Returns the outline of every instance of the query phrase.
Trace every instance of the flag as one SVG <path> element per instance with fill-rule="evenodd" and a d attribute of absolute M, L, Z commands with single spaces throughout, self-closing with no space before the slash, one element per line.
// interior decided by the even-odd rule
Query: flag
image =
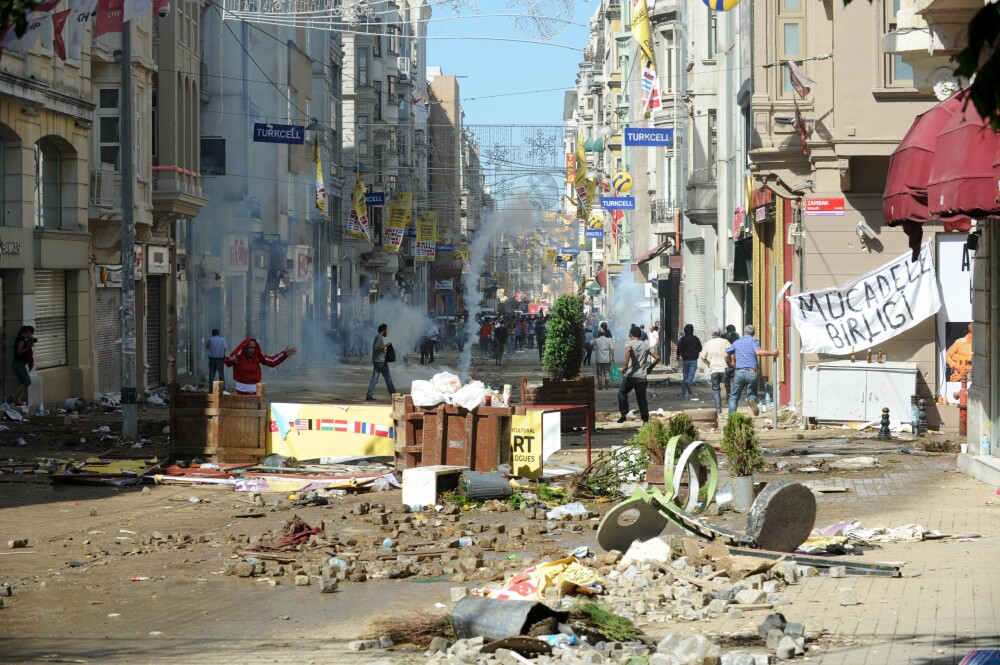
<path fill-rule="evenodd" d="M 97 7 L 97 12 L 93 35 L 95 38 L 108 33 L 121 33 L 123 30 L 123 10 L 124 0 L 98 0 Z"/>
<path fill-rule="evenodd" d="M 412 198 L 412 193 L 401 193 L 394 196 L 389 206 L 383 243 L 386 251 L 398 252 L 410 220 L 410 202 Z"/>
<path fill-rule="evenodd" d="M 794 126 L 797 130 L 802 143 L 802 150 L 804 155 L 808 155 L 809 152 L 807 144 L 808 130 L 804 120 L 796 103 L 795 104 L 795 119 Z"/>
<path fill-rule="evenodd" d="M 370 433 L 369 425 L 370 424 L 358 421 L 353 422 L 353 432 L 357 434 L 365 434 Z"/>
<path fill-rule="evenodd" d="M 347 227 L 348 235 L 354 238 L 368 242 L 371 242 L 370 228 L 367 213 L 367 205 L 365 201 L 365 185 L 361 174 L 358 174 L 354 192 L 352 199 L 352 206 Z"/>
<path fill-rule="evenodd" d="M 322 163 L 320 158 L 319 139 L 317 138 L 314 144 L 314 159 L 316 170 L 316 181 L 315 206 L 321 212 L 325 212 L 327 197 L 323 174 Z"/>
<path fill-rule="evenodd" d="M 428 211 L 425 215 L 418 217 L 416 225 L 416 234 L 415 257 L 416 261 L 425 262 L 433 262 L 436 256 L 437 234 L 437 222 L 436 211 Z"/>
<path fill-rule="evenodd" d="M 324 431 L 330 431 L 334 430 L 334 421 L 327 419 L 320 419 L 319 422 L 319 430 Z"/>
<path fill-rule="evenodd" d="M 422 120 L 427 120 L 429 117 L 429 102 L 425 99 L 421 97 L 411 97 L 411 101 L 415 118 Z"/>
<path fill-rule="evenodd" d="M 657 110 L 661 109 L 661 101 L 657 75 L 654 67 L 651 61 L 647 61 L 643 68 L 641 85 L 642 93 L 642 107 L 646 118 L 653 116 Z"/>
<path fill-rule="evenodd" d="M 655 57 L 653 47 L 653 42 L 646 0 L 633 0 L 632 6 L 631 27 L 631 31 L 633 36 L 639 44 L 646 58 L 651 63 L 651 67 L 655 70 Z"/>
<path fill-rule="evenodd" d="M 157 16 L 164 17 L 168 15 L 170 10 L 170 0 L 154 0 L 153 5 L 153 11 Z M 253 40 L 253 34 L 251 31 L 251 43 Z"/>
<path fill-rule="evenodd" d="M 796 93 L 803 99 L 807 97 L 813 87 L 817 85 L 815 81 L 810 78 L 800 70 L 795 62 L 787 62 L 789 78 L 792 86 Z"/>
<path fill-rule="evenodd" d="M 97 0 L 74 0 L 71 9 L 72 13 L 67 23 L 65 41 L 67 48 L 67 59 L 81 60 L 82 56 L 82 43 L 91 20 L 96 14 Z"/>
<path fill-rule="evenodd" d="M 51 35 L 51 23 L 48 16 L 61 0 L 48 0 L 38 4 L 28 16 L 26 30 L 19 38 L 12 25 L 5 33 L 0 43 L 0 48 L 25 55 L 44 34 Z M 50 35 L 45 46 L 51 48 L 52 39 Z"/>
<path fill-rule="evenodd" d="M 52 15 L 53 39 L 53 49 L 57 56 L 63 61 L 67 60 L 67 55 L 66 44 L 62 34 L 67 21 L 73 9 L 67 9 Z"/>
<path fill-rule="evenodd" d="M 387 426 L 375 424 L 373 430 L 374 436 L 385 437 L 389 437 L 391 428 Z"/>
<path fill-rule="evenodd" d="M 341 432 L 347 432 L 349 428 L 349 423 L 345 420 L 335 420 L 333 430 Z"/>
<path fill-rule="evenodd" d="M 123 21 L 127 21 L 133 18 L 139 18 L 152 15 L 153 7 L 153 0 L 124 0 L 123 5 Z"/>
<path fill-rule="evenodd" d="M 294 429 L 299 430 L 310 430 L 312 421 L 309 419 L 296 419 L 294 422 Z"/>

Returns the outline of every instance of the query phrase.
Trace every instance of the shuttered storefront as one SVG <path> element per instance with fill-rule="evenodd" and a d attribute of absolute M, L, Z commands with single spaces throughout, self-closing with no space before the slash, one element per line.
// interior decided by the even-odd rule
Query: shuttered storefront
<path fill-rule="evenodd" d="M 291 296 L 287 293 L 283 295 L 279 293 L 277 296 L 277 308 L 278 312 L 277 319 L 276 334 L 269 352 L 273 354 L 289 345 L 290 333 L 290 312 L 293 300 Z"/>
<path fill-rule="evenodd" d="M 98 373 L 98 390 L 103 393 L 119 391 L 121 386 L 121 288 L 97 288 L 96 293 L 96 342 Z"/>
<path fill-rule="evenodd" d="M 161 361 L 160 355 L 161 327 L 161 292 L 163 277 L 146 276 L 146 348 L 147 388 L 155 388 L 161 385 L 160 373 Z"/>
<path fill-rule="evenodd" d="M 709 286 L 706 280 L 706 272 L 705 241 L 701 238 L 695 238 L 687 242 L 690 253 L 690 261 L 685 263 L 685 307 L 687 318 L 683 323 L 694 325 L 694 335 L 705 341 L 709 338 L 706 315 L 709 308 L 707 301 Z"/>
<path fill-rule="evenodd" d="M 35 328 L 38 341 L 34 348 L 35 364 L 36 370 L 67 365 L 66 304 L 66 271 L 35 270 Z"/>

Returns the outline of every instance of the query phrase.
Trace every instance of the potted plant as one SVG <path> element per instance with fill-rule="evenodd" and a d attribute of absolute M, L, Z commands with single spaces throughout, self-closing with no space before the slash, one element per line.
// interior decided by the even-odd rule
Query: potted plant
<path fill-rule="evenodd" d="M 748 512 L 754 500 L 753 472 L 764 466 L 758 438 L 751 417 L 738 413 L 731 413 L 723 429 L 719 445 L 728 459 L 732 485 L 733 507 L 737 512 Z"/>

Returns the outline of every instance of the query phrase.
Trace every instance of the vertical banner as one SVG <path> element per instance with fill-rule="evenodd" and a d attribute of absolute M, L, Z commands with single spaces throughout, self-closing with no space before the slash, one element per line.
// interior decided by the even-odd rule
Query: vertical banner
<path fill-rule="evenodd" d="M 530 411 L 523 415 L 513 415 L 511 423 L 511 457 L 513 469 L 513 475 L 524 478 L 536 479 L 542 476 L 543 457 L 542 436 L 542 419 L 543 413 L 539 411 Z"/>
<path fill-rule="evenodd" d="M 436 254 L 437 226 L 436 211 L 429 211 L 424 215 L 417 218 L 417 233 L 415 257 L 417 261 L 429 262 L 434 260 Z"/>
<path fill-rule="evenodd" d="M 361 175 L 358 173 L 355 189 L 352 198 L 352 206 L 349 217 L 347 228 L 348 235 L 353 238 L 369 242 L 371 241 L 371 236 L 367 213 L 367 205 L 365 201 L 365 184 Z"/>
<path fill-rule="evenodd" d="M 938 370 L 937 393 L 950 404 L 958 404 L 956 393 L 960 390 L 963 377 L 971 384 L 972 340 L 972 283 L 971 258 L 964 250 L 966 234 L 948 234 L 937 236 L 938 279 L 942 294 L 947 294 L 937 318 L 938 348 Z"/>
<path fill-rule="evenodd" d="M 586 232 L 587 224 L 586 220 L 582 218 L 578 220 L 578 246 L 581 248 L 585 248 L 586 244 Z"/>
<path fill-rule="evenodd" d="M 385 251 L 398 252 L 410 220 L 410 204 L 412 197 L 412 193 L 401 193 L 393 196 L 388 209 L 384 243 Z"/>
<path fill-rule="evenodd" d="M 550 267 L 556 265 L 557 255 L 557 249 L 548 249 L 547 247 L 544 251 L 543 264 Z"/>

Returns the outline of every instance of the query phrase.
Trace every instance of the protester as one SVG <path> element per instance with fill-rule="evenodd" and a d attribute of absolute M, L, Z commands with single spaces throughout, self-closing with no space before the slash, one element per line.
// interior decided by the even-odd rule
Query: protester
<path fill-rule="evenodd" d="M 731 344 L 738 340 L 739 336 L 734 325 L 730 324 L 726 326 L 726 332 L 721 336 Z M 732 382 L 735 371 L 735 367 L 727 366 L 725 381 L 727 396 L 732 393 Z"/>
<path fill-rule="evenodd" d="M 369 401 L 375 401 L 374 393 L 380 375 L 384 378 L 390 397 L 395 393 L 395 389 L 388 366 L 387 355 L 392 346 L 391 342 L 387 339 L 388 329 L 387 324 L 381 323 L 378 328 L 372 344 L 372 355 L 373 371 L 365 399 Z"/>
<path fill-rule="evenodd" d="M 600 391 L 610 386 L 610 378 L 609 373 L 611 363 L 615 363 L 614 356 L 614 343 L 607 329 L 603 328 L 598 331 L 598 335 L 594 340 L 592 345 L 596 367 L 596 373 L 597 387 Z"/>
<path fill-rule="evenodd" d="M 205 343 L 205 347 L 207 351 L 209 366 L 209 376 L 208 383 L 210 392 L 212 390 L 216 374 L 219 381 L 223 382 L 223 390 L 225 390 L 225 360 L 227 349 L 227 345 L 226 341 L 220 334 L 219 329 L 213 329 L 210 336 Z"/>
<path fill-rule="evenodd" d="M 585 356 L 583 362 L 584 365 L 590 365 L 594 348 L 593 346 L 594 340 L 594 334 L 591 327 L 587 326 L 584 330 L 584 344 Z"/>
<path fill-rule="evenodd" d="M 494 359 L 497 366 L 501 365 L 505 348 L 507 342 L 508 334 L 507 327 L 502 323 L 497 325 L 494 331 Z"/>
<path fill-rule="evenodd" d="M 721 334 L 720 328 L 716 326 L 711 329 L 712 339 L 705 344 L 699 357 L 708 367 L 710 375 L 712 394 L 717 415 L 722 414 L 721 385 L 725 380 L 727 367 L 727 355 L 726 350 L 730 344 Z"/>
<path fill-rule="evenodd" d="M 27 400 L 28 390 L 31 384 L 30 372 L 34 367 L 33 347 L 38 341 L 34 336 L 35 328 L 29 325 L 24 325 L 19 330 L 15 338 L 12 368 L 19 382 L 18 386 L 13 395 L 8 401 L 16 405 L 22 404 Z"/>
<path fill-rule="evenodd" d="M 276 367 L 298 352 L 295 347 L 288 347 L 274 356 L 266 355 L 260 348 L 256 338 L 245 338 L 224 361 L 225 365 L 233 368 L 234 383 L 237 394 L 247 395 L 256 394 L 257 390 L 257 385 L 261 380 L 262 375 L 261 366 Z"/>
<path fill-rule="evenodd" d="M 759 365 L 758 358 L 763 356 L 774 357 L 778 355 L 777 351 L 762 350 L 760 342 L 755 337 L 755 326 L 747 325 L 744 329 L 744 335 L 726 349 L 727 361 L 735 370 L 732 391 L 729 395 L 729 414 L 737 411 L 739 400 L 744 389 L 747 393 L 747 400 L 752 412 L 755 416 L 759 414 L 756 389 L 758 378 Z"/>
<path fill-rule="evenodd" d="M 694 328 L 691 323 L 684 326 L 684 334 L 679 341 L 677 347 L 677 357 L 682 363 L 682 381 L 681 400 L 687 400 L 692 394 L 691 386 L 696 374 L 698 357 L 702 350 L 702 344 L 699 338 L 694 335 Z"/>
<path fill-rule="evenodd" d="M 440 329 L 436 323 L 432 322 L 427 334 L 428 343 L 429 359 L 430 364 L 434 362 L 434 352 L 440 337 Z"/>
<path fill-rule="evenodd" d="M 638 326 L 633 325 L 630 329 L 629 340 L 625 350 L 626 358 L 618 393 L 618 397 L 620 416 L 618 423 L 624 423 L 629 409 L 628 402 L 628 393 L 634 390 L 642 421 L 646 423 L 649 419 L 648 403 L 646 399 L 647 377 L 647 368 L 650 364 L 649 358 L 653 358 L 653 366 L 660 360 L 659 356 L 650 350 L 648 343 L 641 340 L 642 332 Z"/>
<path fill-rule="evenodd" d="M 535 328 L 535 334 L 536 344 L 538 348 L 539 358 L 541 361 L 543 358 L 545 344 L 547 333 L 546 327 L 544 319 L 539 319 Z"/>
<path fill-rule="evenodd" d="M 491 348 L 491 342 L 493 330 L 493 327 L 488 319 L 481 324 L 479 335 L 480 341 L 480 349 L 484 356 L 489 356 Z"/>
<path fill-rule="evenodd" d="M 648 341 L 651 348 L 658 353 L 660 353 L 659 342 L 660 344 L 660 337 L 659 322 L 653 322 L 650 328 Z M 669 357 L 669 349 L 667 354 Z"/>

